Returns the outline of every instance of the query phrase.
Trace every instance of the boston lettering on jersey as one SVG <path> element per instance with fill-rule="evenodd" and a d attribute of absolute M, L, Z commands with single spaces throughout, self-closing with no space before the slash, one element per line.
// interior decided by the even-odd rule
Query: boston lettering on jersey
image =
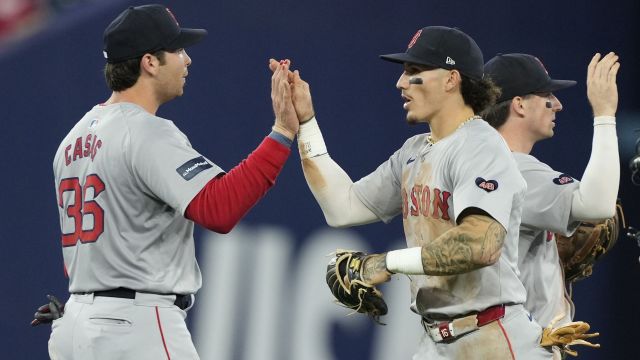
<path fill-rule="evenodd" d="M 213 167 L 203 156 L 200 156 L 195 158 L 188 161 L 176 169 L 177 173 L 181 175 L 186 181 L 190 180 L 202 171 L 206 169 Z"/>
<path fill-rule="evenodd" d="M 68 166 L 75 160 L 90 157 L 92 162 L 99 148 L 101 149 L 102 141 L 98 139 L 97 135 L 93 134 L 87 134 L 86 137 L 78 137 L 75 142 L 75 145 L 73 145 L 73 154 L 69 153 L 71 152 L 72 144 L 68 144 L 65 148 L 65 165 Z"/>
<path fill-rule="evenodd" d="M 410 192 L 410 196 L 407 192 L 406 188 L 403 187 L 402 192 L 402 197 L 403 201 L 402 205 L 403 217 L 405 219 L 409 216 L 418 216 L 431 217 L 437 219 L 450 220 L 448 213 L 448 200 L 451 195 L 451 193 L 447 191 L 442 191 L 437 188 L 430 189 L 429 186 L 424 185 L 414 185 Z"/>

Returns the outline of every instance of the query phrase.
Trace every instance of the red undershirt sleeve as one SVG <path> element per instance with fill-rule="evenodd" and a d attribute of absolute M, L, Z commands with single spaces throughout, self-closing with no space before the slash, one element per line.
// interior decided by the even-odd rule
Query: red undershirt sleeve
<path fill-rule="evenodd" d="M 258 147 L 243 161 L 227 173 L 210 180 L 189 204 L 185 212 L 185 217 L 210 230 L 220 233 L 228 233 L 242 218 L 267 192 L 275 183 L 276 178 L 280 172 L 290 154 L 291 150 L 272 138 L 266 137 Z"/>

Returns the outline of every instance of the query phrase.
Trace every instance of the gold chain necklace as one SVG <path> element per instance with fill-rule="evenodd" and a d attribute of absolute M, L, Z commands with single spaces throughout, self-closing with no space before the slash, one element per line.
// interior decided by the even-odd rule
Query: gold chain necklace
<path fill-rule="evenodd" d="M 477 115 L 473 115 L 473 116 L 467 119 L 460 123 L 460 124 L 454 131 L 454 132 L 458 130 L 464 126 L 467 123 L 473 120 L 480 119 L 481 119 L 481 116 Z M 433 145 L 438 141 L 434 141 L 431 134 L 429 134 L 426 139 L 429 144 Z"/>

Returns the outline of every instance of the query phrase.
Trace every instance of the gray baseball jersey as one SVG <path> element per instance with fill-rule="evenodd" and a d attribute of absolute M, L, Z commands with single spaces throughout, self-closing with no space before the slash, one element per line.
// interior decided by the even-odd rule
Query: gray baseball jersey
<path fill-rule="evenodd" d="M 379 217 L 385 222 L 402 213 L 405 235 L 408 247 L 423 246 L 456 225 L 456 218 L 467 208 L 473 207 L 483 209 L 507 230 L 507 235 L 500 259 L 493 265 L 467 273 L 453 276 L 411 276 L 412 309 L 422 315 L 438 315 L 453 316 L 484 309 L 497 304 L 512 303 L 519 304 L 525 301 L 525 290 L 518 277 L 517 260 L 517 237 L 526 185 L 505 142 L 497 132 L 483 120 L 478 119 L 469 122 L 449 136 L 432 145 L 428 143 L 426 134 L 414 136 L 372 173 L 355 183 L 356 195 Z"/>
<path fill-rule="evenodd" d="M 554 170 L 531 155 L 520 153 L 513 153 L 514 157 L 527 184 L 527 188 L 520 231 L 518 267 L 521 273 L 521 278 L 527 290 L 527 298 L 525 305 L 541 326 L 546 327 L 553 318 L 561 314 L 566 315 L 556 324 L 560 325 L 571 321 L 573 314 L 573 305 L 566 294 L 564 278 L 555 239 L 553 233 L 560 233 L 568 236 L 572 234 L 580 223 L 570 219 L 573 193 L 580 183 L 570 176 Z"/>
<path fill-rule="evenodd" d="M 188 294 L 197 292 L 201 285 L 201 275 L 195 256 L 193 233 L 194 224 L 183 216 L 189 203 L 208 181 L 223 171 L 192 148 L 186 136 L 170 121 L 150 114 L 137 105 L 128 102 L 109 105 L 97 105 L 81 119 L 64 139 L 58 149 L 54 161 L 55 184 L 59 209 L 64 261 L 69 277 L 69 289 L 70 293 L 87 292 L 124 287 L 144 292 Z"/>

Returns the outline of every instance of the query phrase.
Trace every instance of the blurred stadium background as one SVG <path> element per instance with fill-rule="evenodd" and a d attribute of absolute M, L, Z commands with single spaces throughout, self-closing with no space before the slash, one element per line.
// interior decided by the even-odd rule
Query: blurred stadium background
<path fill-rule="evenodd" d="M 557 93 L 565 108 L 558 116 L 555 138 L 538 144 L 533 154 L 557 169 L 580 178 L 590 155 L 592 116 L 586 96 L 586 67 L 594 52 L 615 51 L 620 54 L 618 129 L 622 169 L 620 192 L 629 224 L 640 228 L 640 189 L 631 183 L 628 162 L 633 157 L 640 127 L 638 19 L 640 3 L 632 0 L 549 2 L 403 0 L 394 2 L 282 0 L 263 2 L 241 0 L 181 1 L 157 1 L 170 7 L 182 26 L 208 28 L 208 39 L 188 51 L 193 60 L 185 96 L 161 107 L 159 115 L 174 120 L 198 150 L 224 168 L 231 169 L 252 150 L 269 131 L 272 123 L 268 58 L 289 58 L 311 85 L 317 114 L 331 154 L 355 180 L 373 170 L 410 136 L 426 128 L 406 126 L 398 92 L 393 86 L 402 68 L 379 60 L 378 54 L 403 51 L 416 29 L 429 25 L 457 26 L 476 39 L 487 59 L 500 52 L 527 52 L 540 57 L 554 78 L 578 80 L 578 86 Z M 313 359 L 409 359 L 421 333 L 418 317 L 409 311 L 408 281 L 400 277 L 383 288 L 391 306 L 384 328 L 333 304 L 324 282 L 325 255 L 339 247 L 383 251 L 404 246 L 401 220 L 344 230 L 328 228 L 304 180 L 295 150 L 274 188 L 232 234 L 218 235 L 197 229 L 196 242 L 205 283 L 189 316 L 190 328 L 203 359 Z M 86 111 L 110 96 L 102 78 L 102 30 L 124 7 L 144 2 L 124 0 L 0 0 L 1 151 L 2 160 L 0 226 L 0 282 L 3 286 L 0 359 L 46 359 L 49 326 L 30 328 L 32 314 L 50 292 L 66 299 L 52 171 L 52 157 L 63 136 Z M 594 276 L 575 285 L 576 319 L 587 321 L 600 334 L 601 349 L 579 349 L 581 359 L 637 359 L 637 327 L 640 322 L 640 250 L 635 242 L 621 235 L 617 246 L 595 268 Z"/>

